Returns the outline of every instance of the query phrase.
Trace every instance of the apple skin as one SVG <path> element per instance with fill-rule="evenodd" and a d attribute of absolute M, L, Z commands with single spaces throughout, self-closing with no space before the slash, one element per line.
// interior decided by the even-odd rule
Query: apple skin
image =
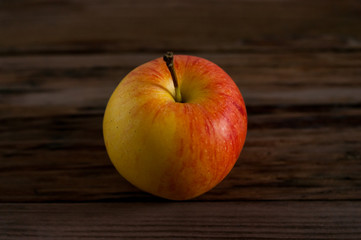
<path fill-rule="evenodd" d="M 113 164 L 121 175 L 131 183 L 140 189 L 154 195 L 173 200 L 187 200 L 198 196 L 210 190 L 225 178 L 233 167 L 239 156 L 245 141 L 247 130 L 247 116 L 245 104 L 238 88 L 234 82 L 219 66 L 205 59 L 193 56 L 174 55 L 174 66 L 181 92 L 182 99 L 181 103 L 174 100 L 175 89 L 170 72 L 162 58 L 155 59 L 136 68 L 127 75 L 116 88 L 108 102 L 103 119 L 103 131 L 106 149 Z"/>

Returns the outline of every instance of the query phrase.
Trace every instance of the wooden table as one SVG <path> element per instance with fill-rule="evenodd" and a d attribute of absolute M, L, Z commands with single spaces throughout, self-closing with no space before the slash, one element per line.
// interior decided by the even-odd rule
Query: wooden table
<path fill-rule="evenodd" d="M 0 239 L 125 239 L 129 238 L 168 239 L 204 238 L 211 239 L 361 239 L 361 1 L 289 1 L 285 0 L 233 1 L 178 0 L 168 1 L 105 1 L 65 0 L 51 1 L 33 0 L 19 1 L 0 1 Z M 118 174 L 108 159 L 102 139 L 102 118 L 108 98 L 121 79 L 136 66 L 160 56 L 169 49 L 178 54 L 189 54 L 207 58 L 225 69 L 236 82 L 244 96 L 249 117 L 249 129 L 244 150 L 234 168 L 225 180 L 211 191 L 193 200 L 180 202 L 163 200 L 137 190 Z"/>

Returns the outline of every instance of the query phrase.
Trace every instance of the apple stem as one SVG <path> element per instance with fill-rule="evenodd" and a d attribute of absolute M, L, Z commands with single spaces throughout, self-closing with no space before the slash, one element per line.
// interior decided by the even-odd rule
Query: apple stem
<path fill-rule="evenodd" d="M 175 72 L 173 60 L 174 58 L 173 52 L 167 52 L 163 57 L 163 59 L 166 63 L 169 70 L 170 71 L 174 86 L 175 90 L 175 101 L 178 102 L 182 102 L 181 94 L 180 89 L 178 84 L 178 80 Z"/>

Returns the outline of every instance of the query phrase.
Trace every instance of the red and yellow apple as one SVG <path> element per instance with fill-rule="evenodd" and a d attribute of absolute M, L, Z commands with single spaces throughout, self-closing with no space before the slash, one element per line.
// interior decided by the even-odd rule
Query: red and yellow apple
<path fill-rule="evenodd" d="M 137 67 L 126 76 L 117 87 L 110 98 L 105 111 L 103 123 L 103 131 L 106 148 L 111 161 L 121 175 L 131 183 L 142 190 L 161 197 L 174 200 L 184 200 L 196 197 L 208 191 L 221 182 L 233 167 L 239 156 L 245 141 L 247 129 L 247 117 L 245 105 L 241 93 L 234 82 L 219 66 L 205 59 L 193 56 L 179 55 L 168 55 L 168 59 L 159 58 Z"/>

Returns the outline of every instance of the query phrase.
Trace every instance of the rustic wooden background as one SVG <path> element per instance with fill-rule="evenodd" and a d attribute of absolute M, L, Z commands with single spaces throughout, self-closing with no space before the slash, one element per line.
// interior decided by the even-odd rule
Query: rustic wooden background
<path fill-rule="evenodd" d="M 196 238 L 254 239 L 361 239 L 361 2 L 356 0 L 334 1 L 260 0 L 256 1 L 214 0 L 129 1 L 63 0 L 50 1 L 40 0 L 0 0 L 0 239 L 99 239 L 156 238 L 175 239 Z M 102 119 L 106 103 L 112 91 L 123 77 L 136 66 L 160 56 L 167 50 L 204 57 L 216 63 L 227 71 L 236 82 L 244 96 L 249 117 L 249 129 L 246 144 L 238 162 L 227 178 L 213 190 L 191 201 L 179 202 L 163 200 L 137 190 L 118 174 L 108 159 L 102 139 Z"/>

